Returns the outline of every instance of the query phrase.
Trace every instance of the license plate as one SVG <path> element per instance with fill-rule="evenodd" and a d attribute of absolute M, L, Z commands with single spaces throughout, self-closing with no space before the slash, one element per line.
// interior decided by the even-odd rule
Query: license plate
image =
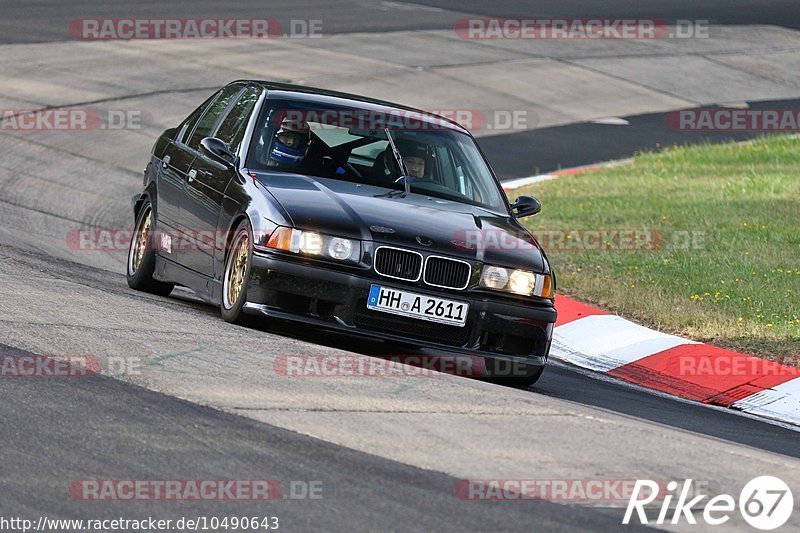
<path fill-rule="evenodd" d="M 468 303 L 455 301 L 431 296 L 423 295 L 388 287 L 372 285 L 367 303 L 367 308 L 378 311 L 434 322 L 462 327 L 465 325 L 469 307 Z"/>

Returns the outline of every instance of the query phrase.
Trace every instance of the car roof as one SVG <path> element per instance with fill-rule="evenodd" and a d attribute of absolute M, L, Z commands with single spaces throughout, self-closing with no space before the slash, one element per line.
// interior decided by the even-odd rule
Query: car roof
<path fill-rule="evenodd" d="M 421 109 L 363 96 L 320 88 L 263 80 L 237 80 L 230 84 L 237 84 L 248 83 L 262 87 L 269 92 L 277 92 L 279 97 L 300 100 L 305 102 L 357 107 L 361 104 L 368 104 L 379 111 L 389 113 L 393 111 L 405 111 L 414 113 L 441 121 L 451 129 L 469 134 L 469 131 L 456 121 Z"/>

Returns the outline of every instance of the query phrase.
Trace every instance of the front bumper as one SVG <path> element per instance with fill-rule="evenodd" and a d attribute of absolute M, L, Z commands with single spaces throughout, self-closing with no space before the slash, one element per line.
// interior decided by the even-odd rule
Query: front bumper
<path fill-rule="evenodd" d="M 418 346 L 472 354 L 534 366 L 544 366 L 549 352 L 556 312 L 554 305 L 535 302 L 525 305 L 467 291 L 437 291 L 427 287 L 381 278 L 371 270 L 335 270 L 339 265 L 324 265 L 285 258 L 277 254 L 254 252 L 244 312 L 304 322 L 352 334 Z M 365 306 L 371 284 L 378 284 L 428 295 L 469 302 L 470 307 L 466 325 L 462 327 L 446 325 L 370 310 Z"/>

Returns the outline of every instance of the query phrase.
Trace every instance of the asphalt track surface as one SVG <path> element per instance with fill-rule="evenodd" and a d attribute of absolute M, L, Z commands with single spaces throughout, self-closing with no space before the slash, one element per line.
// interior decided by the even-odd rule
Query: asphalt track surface
<path fill-rule="evenodd" d="M 218 2 L 203 0 L 191 3 L 190 9 L 185 2 L 164 3 L 150 0 L 134 2 L 110 2 L 102 0 L 88 0 L 75 7 L 68 2 L 30 2 L 23 0 L 4 0 L 0 27 L 0 44 L 70 41 L 69 23 L 79 18 L 174 18 L 178 17 L 273 18 L 285 25 L 291 20 L 323 20 L 325 34 L 411 30 L 452 29 L 458 20 L 467 16 L 539 18 L 650 18 L 671 22 L 678 20 L 708 20 L 712 24 L 766 24 L 800 29 L 800 13 L 794 0 L 774 0 L 755 2 L 744 0 L 678 1 L 674 2 L 623 0 L 597 3 L 591 0 L 570 0 L 558 3 L 520 0 L 498 3 L 488 3 L 481 0 L 431 0 L 416 2 L 341 0 L 337 2 L 281 0 L 266 3 L 256 0 L 246 0 L 227 3 L 221 16 Z M 658 150 L 666 146 L 744 140 L 754 137 L 759 133 L 697 132 L 681 132 L 668 128 L 667 113 L 651 113 L 627 117 L 628 125 L 580 123 L 522 131 L 482 138 L 479 142 L 501 179 L 507 180 L 564 168 L 629 157 L 642 150 Z M 749 103 L 752 108 L 797 108 L 800 103 L 797 99 Z"/>
<path fill-rule="evenodd" d="M 667 113 L 651 113 L 621 118 L 628 124 L 617 124 L 586 122 L 481 138 L 477 141 L 501 179 L 507 180 L 560 169 L 631 157 L 642 151 L 659 151 L 670 146 L 683 146 L 696 144 L 745 141 L 763 135 L 763 133 L 742 131 L 692 132 L 677 131 L 669 126 Z M 800 100 L 777 100 L 771 101 L 747 102 L 749 109 L 797 109 L 800 105 Z"/>
<path fill-rule="evenodd" d="M 143 17 L 152 18 L 203 17 L 252 18 L 273 17 L 283 22 L 293 19 L 324 19 L 326 33 L 371 32 L 452 28 L 456 21 L 467 16 L 538 18 L 652 18 L 666 21 L 704 19 L 714 24 L 770 24 L 795 28 L 800 27 L 796 3 L 792 0 L 712 0 L 708 1 L 684 0 L 665 2 L 661 0 L 617 0 L 609 2 L 596 2 L 592 0 L 568 0 L 555 3 L 542 0 L 524 1 L 486 2 L 482 0 L 424 0 L 417 2 L 342 0 L 335 2 L 316 0 L 300 2 L 293 0 L 273 0 L 268 3 L 258 0 L 243 0 L 224 4 L 224 13 L 220 12 L 220 2 L 209 0 L 171 2 L 167 3 L 154 0 L 131 2 L 100 0 L 86 0 L 77 5 L 66 2 L 32 2 L 25 0 L 3 0 L 3 17 L 0 21 L 0 44 L 66 41 L 71 39 L 67 30 L 68 24 L 77 18 Z M 389 5 L 406 6 L 407 10 L 400 15 L 387 9 Z"/>
<path fill-rule="evenodd" d="M 119 518 L 138 519 L 150 516 L 174 520 L 204 516 L 278 516 L 281 528 L 290 531 L 434 531 L 446 528 L 453 531 L 522 531 L 534 525 L 545 530 L 561 529 L 615 531 L 620 519 L 607 511 L 575 507 L 568 509 L 545 501 L 464 503 L 454 496 L 455 479 L 445 475 L 397 463 L 169 397 L 99 375 L 70 382 L 57 379 L 8 379 L 1 382 L 3 431 L 0 435 L 3 463 L 0 516 L 107 519 Z M 99 473 L 117 479 L 271 479 L 281 483 L 282 498 L 266 502 L 230 502 L 222 503 L 151 501 L 129 502 L 84 501 L 65 497 L 71 481 L 93 478 Z M 319 488 L 320 498 L 306 498 L 302 481 Z M 0 345 L 0 353 L 24 354 Z"/>
<path fill-rule="evenodd" d="M 552 18 L 650 18 L 673 22 L 677 20 L 698 19 L 705 19 L 715 24 L 768 24 L 797 28 L 799 23 L 796 3 L 791 0 L 771 0 L 760 2 L 754 2 L 746 0 L 714 0 L 708 1 L 686 0 L 674 0 L 666 2 L 655 0 L 615 0 L 607 2 L 597 2 L 593 0 L 565 0 L 557 2 L 551 2 L 544 0 L 512 0 L 499 3 L 488 3 L 481 0 L 466 0 L 455 2 L 451 0 L 420 0 L 421 4 L 448 9 L 458 9 L 488 17 Z"/>
<path fill-rule="evenodd" d="M 0 379 L 0 447 L 3 451 L 0 473 L 0 516 L 112 517 L 233 515 L 240 512 L 277 515 L 288 531 L 327 530 L 569 530 L 618 531 L 620 512 L 539 502 L 464 503 L 453 496 L 454 477 L 360 452 L 260 422 L 203 407 L 107 377 L 99 376 L 80 380 Z M 272 2 L 265 17 L 325 19 L 328 32 L 448 28 L 465 13 L 498 16 L 644 16 L 665 18 L 708 18 L 725 24 L 758 23 L 799 27 L 794 2 L 690 2 L 612 2 L 599 7 L 593 2 L 561 2 L 556 13 L 543 2 L 489 4 L 470 2 L 420 2 L 445 11 L 410 8 L 406 17 L 384 17 L 378 3 L 358 2 L 328 3 Z M 799 433 L 760 421 L 646 392 L 617 382 L 598 380 L 563 366 L 551 366 L 530 393 L 613 413 L 794 458 L 800 457 Z M 324 496 L 321 500 L 278 500 L 267 505 L 239 503 L 209 508 L 207 504 L 81 502 L 66 496 L 69 481 L 93 477 L 159 479 L 271 478 L 287 483 L 291 480 L 323 480 Z M 481 141 L 496 167 L 509 178 L 530 174 L 531 164 L 514 161 L 506 150 L 523 139 L 540 147 L 535 159 L 541 171 L 629 155 L 637 150 L 672 144 L 671 132 L 659 130 L 663 115 L 630 116 L 626 134 L 603 146 L 593 143 L 611 126 L 584 124 L 491 138 Z M 0 27 L 0 43 L 51 42 L 69 39 L 65 27 L 78 10 L 65 3 L 5 2 Z M 155 6 L 161 17 L 219 16 L 219 2 L 201 2 L 187 4 L 82 2 L 79 16 L 151 16 Z M 306 342 L 372 355 L 393 350 L 347 336 L 334 336 L 282 323 L 262 327 L 266 331 Z M 51 262 L 100 289 L 123 294 L 126 290 L 124 276 L 73 263 Z M 239 2 L 226 8 L 225 17 L 255 17 L 265 10 L 263 2 Z M 50 262 L 48 256 L 3 245 L 2 254 L 31 265 Z M 165 306 L 216 315 L 215 309 L 174 296 L 157 300 Z M 25 353 L 16 347 L 0 346 L 0 353 Z M 67 307 L 65 313 L 81 312 Z"/>
<path fill-rule="evenodd" d="M 153 516 L 163 519 L 200 516 L 277 515 L 289 531 L 327 530 L 336 531 L 368 530 L 449 531 L 473 530 L 521 531 L 533 526 L 544 531 L 561 530 L 619 531 L 621 508 L 597 509 L 537 502 L 463 502 L 454 496 L 455 478 L 332 444 L 267 424 L 224 413 L 103 376 L 84 378 L 0 379 L 3 464 L 0 486 L 0 516 L 47 516 L 63 518 L 137 518 Z M 599 380 L 562 366 L 552 365 L 529 393 L 568 403 L 585 404 L 598 413 L 614 413 L 787 456 L 800 457 L 796 432 L 752 419 L 639 390 L 618 382 Z M 285 488 L 295 481 L 322 481 L 322 500 L 290 499 L 264 503 L 231 502 L 209 506 L 208 502 L 86 502 L 67 497 L 67 488 L 73 480 L 94 479 L 277 479 Z M 367 354 L 409 353 L 401 347 L 382 346 L 354 337 L 330 334 L 280 322 L 258 325 L 263 332 L 318 345 Z M 82 284 L 111 293 L 125 294 L 124 276 L 64 261 L 40 271 L 43 276 L 56 269 L 66 278 L 80 278 Z M 209 320 L 219 320 L 215 308 L 178 296 L 156 299 L 174 311 L 206 315 Z M 49 258 L 5 247 L 1 250 L 36 272 Z M 21 355 L 27 352 L 2 345 L 0 355 Z M 481 443 L 475 443 L 474 461 L 491 460 L 480 456 Z"/>

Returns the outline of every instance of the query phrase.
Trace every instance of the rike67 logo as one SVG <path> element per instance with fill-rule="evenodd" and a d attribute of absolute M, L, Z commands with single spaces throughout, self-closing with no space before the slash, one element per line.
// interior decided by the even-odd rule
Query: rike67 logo
<path fill-rule="evenodd" d="M 746 522 L 751 526 L 760 530 L 773 530 L 785 524 L 792 514 L 794 503 L 792 493 L 787 484 L 780 479 L 772 476 L 760 476 L 748 482 L 742 490 L 737 501 L 733 496 L 726 494 L 717 495 L 705 501 L 708 495 L 698 494 L 689 499 L 692 489 L 692 479 L 686 479 L 681 487 L 675 480 L 666 485 L 667 495 L 660 494 L 659 483 L 649 480 L 637 480 L 623 519 L 623 524 L 630 524 L 635 511 L 640 524 L 651 524 L 644 507 L 660 498 L 662 502 L 658 515 L 652 523 L 659 525 L 669 524 L 676 525 L 684 519 L 689 524 L 698 524 L 695 512 L 700 513 L 702 522 L 708 525 L 722 525 L 729 521 L 737 508 Z"/>

